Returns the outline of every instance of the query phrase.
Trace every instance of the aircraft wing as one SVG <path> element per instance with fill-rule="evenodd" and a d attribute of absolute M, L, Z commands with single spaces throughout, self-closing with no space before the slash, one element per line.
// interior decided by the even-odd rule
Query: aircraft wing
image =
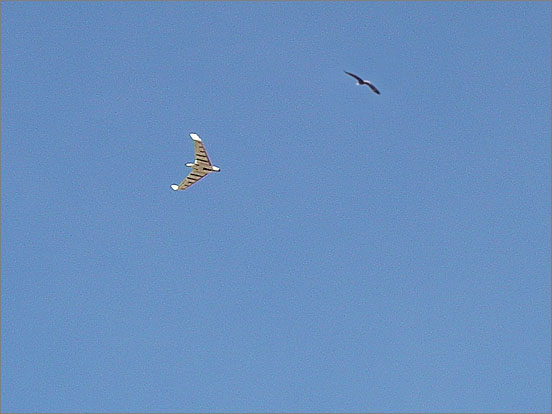
<path fill-rule="evenodd" d="M 380 93 L 380 92 L 371 82 L 367 81 L 365 82 L 372 90 L 372 91 L 379 95 Z"/>
<path fill-rule="evenodd" d="M 207 165 L 211 166 L 212 165 L 210 161 L 205 148 L 200 137 L 196 134 L 192 133 L 190 135 L 194 142 L 195 159 L 195 163 L 200 164 Z"/>
<path fill-rule="evenodd" d="M 356 75 L 352 73 L 345 71 L 344 71 L 345 73 L 354 78 L 360 83 L 362 83 L 365 81 Z"/>
<path fill-rule="evenodd" d="M 175 190 L 183 190 L 187 188 L 204 177 L 209 174 L 209 171 L 206 171 L 194 168 L 188 175 L 178 186 L 174 185 L 171 187 Z"/>

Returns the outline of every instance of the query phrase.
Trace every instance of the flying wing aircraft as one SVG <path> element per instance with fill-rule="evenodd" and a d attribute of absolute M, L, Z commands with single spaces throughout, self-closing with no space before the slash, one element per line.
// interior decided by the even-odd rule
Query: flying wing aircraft
<path fill-rule="evenodd" d="M 171 187 L 174 191 L 183 190 L 189 187 L 212 172 L 219 172 L 220 168 L 213 165 L 210 161 L 205 148 L 201 139 L 197 134 L 191 132 L 190 136 L 194 142 L 195 160 L 193 163 L 186 163 L 185 165 L 192 168 L 192 170 L 184 180 L 178 185 L 172 183 Z"/>
<path fill-rule="evenodd" d="M 357 85 L 366 85 L 370 87 L 374 93 L 378 94 L 379 96 L 380 92 L 370 81 L 365 80 L 361 78 L 356 75 L 346 71 L 344 71 L 346 74 L 356 79 L 357 81 Z"/>

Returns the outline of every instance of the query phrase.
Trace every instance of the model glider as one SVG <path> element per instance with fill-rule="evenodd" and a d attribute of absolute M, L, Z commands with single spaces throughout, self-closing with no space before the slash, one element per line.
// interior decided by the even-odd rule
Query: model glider
<path fill-rule="evenodd" d="M 372 90 L 374 92 L 379 95 L 380 93 L 379 91 L 370 81 L 364 80 L 361 78 L 353 74 L 346 71 L 344 71 L 345 73 L 354 78 L 358 81 L 357 85 L 365 85 L 369 86 Z"/>
<path fill-rule="evenodd" d="M 184 180 L 178 185 L 172 183 L 171 187 L 174 191 L 183 190 L 189 187 L 212 172 L 219 172 L 220 168 L 213 165 L 210 161 L 205 148 L 200 137 L 196 133 L 191 133 L 190 136 L 194 142 L 195 160 L 193 163 L 186 163 L 185 165 L 192 168 L 192 170 Z"/>

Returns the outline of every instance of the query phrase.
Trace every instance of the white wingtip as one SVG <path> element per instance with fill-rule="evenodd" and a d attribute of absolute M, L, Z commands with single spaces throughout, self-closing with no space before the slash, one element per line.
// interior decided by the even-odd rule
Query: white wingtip
<path fill-rule="evenodd" d="M 178 189 L 178 185 L 174 184 L 172 184 L 171 187 L 174 191 L 177 191 Z"/>
<path fill-rule="evenodd" d="M 190 133 L 191 138 L 195 141 L 201 142 L 202 141 L 200 137 L 196 134 L 194 133 Z"/>

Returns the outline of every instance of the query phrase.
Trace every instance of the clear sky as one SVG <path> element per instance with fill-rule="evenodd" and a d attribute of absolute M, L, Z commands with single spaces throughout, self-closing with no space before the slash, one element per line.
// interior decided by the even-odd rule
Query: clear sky
<path fill-rule="evenodd" d="M 428 2 L 365 3 L 3 2 L 1 11 L 2 139 L 2 412 L 550 412 L 550 222 L 551 8 L 549 2 L 436 3 Z M 222 168 L 181 193 L 170 189 L 190 171 L 184 164 L 194 159 L 190 131 L 200 134 L 214 164 Z M 380 97 L 344 74 L 345 69 L 373 82 L 381 91 Z"/>

